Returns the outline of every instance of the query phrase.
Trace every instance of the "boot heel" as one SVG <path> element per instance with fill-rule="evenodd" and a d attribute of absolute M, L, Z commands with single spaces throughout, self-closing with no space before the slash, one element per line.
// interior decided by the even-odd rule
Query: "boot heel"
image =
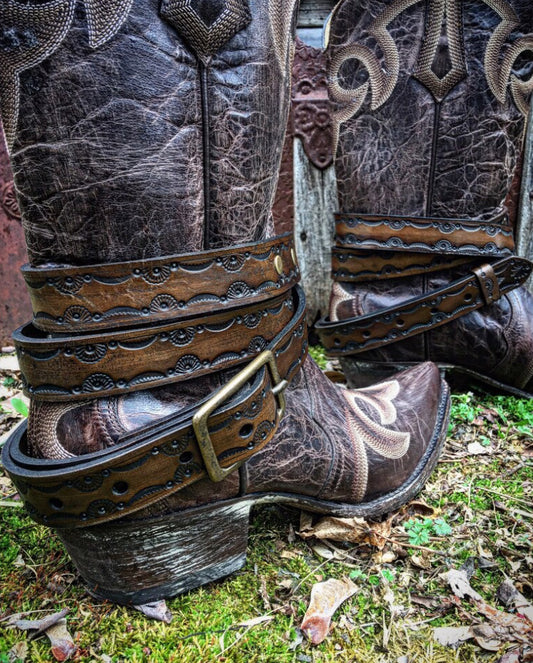
<path fill-rule="evenodd" d="M 245 563 L 251 502 L 209 505 L 146 520 L 130 520 L 92 527 L 56 531 L 93 596 L 124 604 L 142 604 L 177 595 L 228 575 L 242 567 Z"/>
<path fill-rule="evenodd" d="M 414 363 L 407 362 L 399 364 L 362 361 L 355 358 L 341 358 L 340 362 L 349 387 L 357 389 L 367 387 L 382 381 L 389 379 L 395 374 L 405 369 L 412 367 Z"/>

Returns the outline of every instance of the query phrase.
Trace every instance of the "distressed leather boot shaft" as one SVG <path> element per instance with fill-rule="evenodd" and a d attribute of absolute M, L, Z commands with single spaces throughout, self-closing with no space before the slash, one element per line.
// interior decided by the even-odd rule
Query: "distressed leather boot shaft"
<path fill-rule="evenodd" d="M 447 428 L 449 394 L 434 364 L 426 363 L 370 388 L 354 392 L 333 386 L 306 355 L 305 305 L 291 236 L 271 237 L 271 208 L 286 123 L 296 1 L 205 2 L 171 0 L 22 2 L 11 0 L 0 6 L 0 70 L 3 76 L 2 119 L 7 134 L 31 262 L 24 270 L 33 303 L 33 322 L 14 332 L 19 359 L 32 403 L 28 429 L 19 428 L 6 444 L 3 459 L 33 518 L 56 529 L 93 594 L 121 603 L 143 603 L 191 589 L 241 567 L 245 558 L 249 510 L 254 503 L 279 501 L 324 513 L 370 516 L 384 514 L 417 493 L 437 461 Z"/>
<path fill-rule="evenodd" d="M 342 356 L 344 368 L 353 385 L 363 385 L 416 361 L 431 360 L 517 396 L 533 395 L 533 299 L 521 285 L 531 272 L 529 263 L 515 256 L 513 236 L 520 185 L 522 155 L 533 76 L 533 5 L 525 0 L 484 1 L 432 0 L 421 2 L 346 0 L 337 5 L 329 25 L 330 92 L 335 105 L 336 157 L 340 210 L 336 220 L 336 242 L 333 252 L 333 286 L 329 318 L 318 325 L 324 343 L 332 355 Z"/>

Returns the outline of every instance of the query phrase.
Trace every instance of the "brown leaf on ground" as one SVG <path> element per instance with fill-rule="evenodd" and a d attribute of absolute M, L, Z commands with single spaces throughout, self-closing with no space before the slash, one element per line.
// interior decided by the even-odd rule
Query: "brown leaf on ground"
<path fill-rule="evenodd" d="M 533 607 L 529 601 L 522 595 L 509 579 L 506 579 L 500 586 L 497 591 L 497 596 L 501 603 L 507 607 L 512 607 L 516 610 L 518 614 L 526 618 L 533 624 Z"/>
<path fill-rule="evenodd" d="M 16 614 L 11 616 L 7 621 L 7 627 L 16 628 L 29 632 L 29 639 L 34 639 L 44 634 L 50 639 L 52 654 L 57 661 L 66 661 L 78 650 L 72 639 L 67 629 L 65 617 L 68 612 L 68 608 L 56 613 L 45 617 L 39 620 L 33 620 L 23 619 L 23 614 Z"/>
<path fill-rule="evenodd" d="M 370 545 L 379 549 L 383 549 L 391 532 L 392 522 L 392 517 L 382 522 L 371 522 L 361 518 L 357 518 L 323 517 L 314 526 L 312 523 L 306 524 L 305 528 L 301 526 L 298 534 L 305 539 L 313 537 L 320 539 L 324 539 Z"/>
<path fill-rule="evenodd" d="M 492 651 L 497 651 L 503 642 L 510 642 L 529 643 L 533 638 L 533 623 L 528 620 L 518 616 L 498 610 L 484 600 L 470 585 L 466 569 L 452 569 L 444 575 L 456 596 L 460 598 L 469 597 L 473 602 L 479 612 L 490 621 L 490 624 L 483 624 L 471 627 L 472 631 L 472 636 L 482 648 Z"/>
<path fill-rule="evenodd" d="M 502 644 L 501 635 L 505 636 L 505 634 L 498 634 L 495 629 L 488 624 L 481 624 L 472 626 L 473 637 L 476 643 L 483 649 L 487 651 L 498 651 Z"/>
<path fill-rule="evenodd" d="M 466 571 L 462 569 L 452 569 L 443 575 L 450 586 L 455 595 L 460 598 L 467 596 L 476 600 L 482 600 L 482 598 L 470 585 Z"/>
<path fill-rule="evenodd" d="M 140 605 L 134 605 L 133 607 L 147 617 L 159 621 L 170 624 L 172 620 L 172 613 L 168 608 L 165 600 L 162 600 Z"/>
<path fill-rule="evenodd" d="M 412 594 L 410 597 L 411 603 L 419 605 L 429 609 L 434 609 L 440 605 L 439 599 L 431 598 Z"/>
<path fill-rule="evenodd" d="M 22 662 L 26 661 L 28 654 L 28 646 L 27 641 L 23 640 L 24 641 L 17 642 L 10 650 L 8 654 L 9 661 L 13 661 Z"/>
<path fill-rule="evenodd" d="M 332 617 L 341 604 L 354 594 L 358 588 L 350 579 L 346 578 L 342 580 L 332 579 L 314 585 L 312 589 L 310 603 L 303 620 L 301 627 L 302 631 L 312 644 L 318 644 L 322 642 L 328 634 Z"/>
<path fill-rule="evenodd" d="M 520 663 L 520 650 L 514 650 L 507 652 L 499 659 L 498 663 Z"/>
<path fill-rule="evenodd" d="M 458 627 L 440 627 L 434 629 L 434 638 L 441 644 L 445 646 L 456 647 L 462 643 L 472 639 L 475 641 L 478 646 L 487 651 L 498 651 L 501 647 L 505 639 L 500 638 L 500 635 L 488 624 L 478 624 L 478 625 Z"/>
<path fill-rule="evenodd" d="M 467 450 L 469 455 L 486 455 L 492 453 L 493 449 L 489 446 L 485 446 L 476 441 L 467 445 Z"/>
<path fill-rule="evenodd" d="M 399 514 L 402 519 L 406 517 L 410 518 L 416 515 L 427 517 L 436 517 L 441 511 L 421 500 L 413 500 L 401 508 Z"/>
<path fill-rule="evenodd" d="M 52 654 L 57 661 L 66 661 L 76 652 L 77 648 L 72 639 L 67 629 L 66 622 L 63 618 L 59 622 L 46 630 L 46 634 L 50 641 Z"/>
<path fill-rule="evenodd" d="M 23 619 L 24 613 L 18 613 L 10 616 L 7 620 L 6 624 L 8 627 L 15 628 L 26 631 L 35 631 L 30 634 L 30 639 L 34 639 L 43 633 L 62 619 L 68 614 L 68 609 L 64 609 L 61 611 L 47 616 L 39 620 L 33 620 Z"/>
<path fill-rule="evenodd" d="M 533 641 L 533 624 L 527 620 L 517 616 L 499 610 L 481 600 L 475 602 L 477 609 L 495 625 L 504 631 L 508 631 L 510 640 L 516 639 L 517 641 L 528 642 Z"/>
<path fill-rule="evenodd" d="M 431 569 L 432 565 L 431 559 L 429 558 L 427 554 L 418 554 L 420 555 L 413 554 L 410 558 L 410 563 L 415 567 L 422 569 L 427 570 Z"/>
<path fill-rule="evenodd" d="M 447 646 L 455 647 L 461 643 L 471 639 L 473 635 L 470 627 L 462 626 L 464 627 L 439 627 L 434 629 L 433 634 L 435 639 L 442 645 Z"/>

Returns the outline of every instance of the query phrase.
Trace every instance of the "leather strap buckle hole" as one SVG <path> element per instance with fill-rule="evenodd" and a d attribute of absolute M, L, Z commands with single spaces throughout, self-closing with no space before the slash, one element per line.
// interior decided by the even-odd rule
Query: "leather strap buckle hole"
<path fill-rule="evenodd" d="M 193 427 L 208 476 L 214 483 L 222 480 L 239 467 L 243 461 L 235 463 L 228 467 L 224 468 L 220 466 L 210 435 L 208 425 L 208 420 L 211 414 L 230 397 L 234 395 L 265 366 L 268 368 L 272 385 L 272 392 L 276 398 L 278 423 L 284 413 L 286 405 L 284 391 L 288 384 L 288 380 L 282 380 L 277 367 L 274 353 L 270 350 L 265 350 L 236 375 L 198 410 L 193 417 Z"/>

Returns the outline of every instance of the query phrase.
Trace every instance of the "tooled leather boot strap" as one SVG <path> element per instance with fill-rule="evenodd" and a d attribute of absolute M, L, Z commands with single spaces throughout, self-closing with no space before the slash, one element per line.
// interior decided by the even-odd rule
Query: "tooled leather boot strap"
<path fill-rule="evenodd" d="M 36 268 L 26 265 L 21 270 L 27 285 L 32 303 L 34 327 L 43 331 L 56 334 L 93 332 L 102 329 L 114 329 L 160 323 L 180 317 L 193 316 L 199 317 L 210 313 L 215 309 L 220 312 L 267 300 L 290 289 L 299 275 L 292 237 L 288 233 L 265 241 L 227 248 L 134 261 L 73 267 Z"/>
<path fill-rule="evenodd" d="M 398 305 L 365 315 L 334 322 L 326 318 L 316 322 L 316 328 L 322 342 L 330 355 L 337 356 L 354 354 L 386 345 L 420 334 L 494 302 L 500 297 L 524 283 L 531 274 L 532 264 L 527 260 L 516 257 L 508 257 L 491 264 L 485 264 L 475 268 L 472 273 L 428 294 L 403 301 Z"/>
<path fill-rule="evenodd" d="M 119 394 L 180 381 L 239 365 L 262 351 L 291 317 L 292 287 L 298 282 L 299 274 L 291 236 L 285 235 L 265 242 L 220 250 L 139 262 L 47 270 L 25 269 L 26 278 L 30 282 L 34 307 L 34 322 L 16 330 L 13 336 L 27 394 L 40 400 L 67 401 Z M 105 321 L 108 329 L 100 329 Z"/>
<path fill-rule="evenodd" d="M 26 425 L 19 426 L 11 435 L 4 446 L 2 462 L 22 497 L 32 518 L 38 522 L 56 527 L 80 527 L 108 521 L 130 514 L 205 477 L 218 482 L 268 443 L 278 428 L 284 409 L 284 390 L 304 361 L 307 349 L 304 293 L 298 284 L 294 289 L 294 311 L 289 321 L 268 345 L 224 386 L 194 406 L 144 427 L 117 440 L 116 446 L 94 453 L 59 461 L 31 458 L 27 452 Z"/>

